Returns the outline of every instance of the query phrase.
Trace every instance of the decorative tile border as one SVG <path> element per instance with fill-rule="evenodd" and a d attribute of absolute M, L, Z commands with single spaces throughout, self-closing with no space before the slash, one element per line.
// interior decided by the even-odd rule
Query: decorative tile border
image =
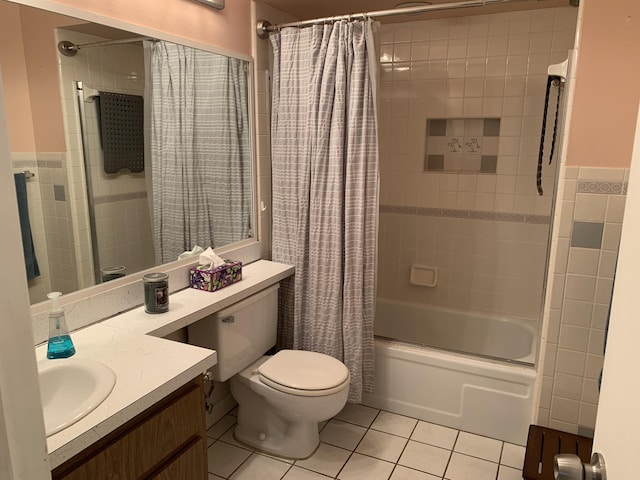
<path fill-rule="evenodd" d="M 386 205 L 380 205 L 380 213 L 386 213 L 419 216 L 440 217 L 464 219 L 500 221 L 505 222 L 549 225 L 551 220 L 550 215 L 538 215 L 514 213 L 486 211 L 462 210 L 455 209 L 433 208 Z"/>
<path fill-rule="evenodd" d="M 12 168 L 17 169 L 32 168 L 36 168 L 37 164 L 36 160 L 16 160 L 12 161 Z"/>
<path fill-rule="evenodd" d="M 577 193 L 605 194 L 612 195 L 626 195 L 628 186 L 627 182 L 611 182 L 601 181 L 579 180 L 577 182 Z"/>
<path fill-rule="evenodd" d="M 38 160 L 36 165 L 40 168 L 53 168 L 60 169 L 64 168 L 63 162 L 58 160 Z"/>
<path fill-rule="evenodd" d="M 119 194 L 99 196 L 94 198 L 94 203 L 97 205 L 102 204 L 113 203 L 123 201 L 133 200 L 147 197 L 147 191 L 141 191 L 139 192 L 134 192 Z"/>
<path fill-rule="evenodd" d="M 63 161 L 57 160 L 14 160 L 12 163 L 12 167 L 16 169 L 27 168 L 36 168 L 34 167 L 43 168 L 51 168 L 62 169 L 64 166 Z"/>

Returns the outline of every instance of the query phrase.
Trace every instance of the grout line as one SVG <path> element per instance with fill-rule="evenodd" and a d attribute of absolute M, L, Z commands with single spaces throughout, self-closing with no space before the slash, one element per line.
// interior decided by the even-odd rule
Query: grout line
<path fill-rule="evenodd" d="M 235 427 L 235 423 L 226 430 L 216 439 L 209 437 L 214 442 L 210 445 L 220 442 L 250 452 L 249 457 L 242 462 L 231 474 L 235 474 L 247 461 L 247 460 L 255 455 L 263 456 L 288 465 L 288 468 L 280 478 L 281 480 L 291 471 L 294 466 L 309 471 L 327 478 L 337 479 L 340 475 L 346 466 L 356 453 L 362 456 L 383 462 L 388 463 L 393 465 L 390 475 L 391 477 L 399 465 L 417 472 L 432 474 L 416 468 L 400 464 L 399 461 L 411 441 L 421 444 L 448 451 L 449 455 L 444 471 L 443 476 L 446 472 L 450 465 L 453 457 L 453 453 L 466 457 L 478 459 L 493 464 L 497 466 L 496 479 L 502 466 L 518 470 L 518 469 L 502 463 L 502 459 L 506 442 L 483 435 L 475 434 L 457 429 L 452 429 L 456 431 L 456 436 L 451 448 L 444 448 L 440 446 L 416 440 L 411 438 L 415 432 L 420 422 L 429 423 L 435 425 L 439 425 L 432 422 L 429 422 L 404 415 L 395 414 L 416 421 L 408 437 L 372 428 L 374 423 L 385 410 L 377 409 L 378 410 L 368 428 L 351 422 L 333 418 L 328 420 L 320 431 L 324 430 L 330 421 L 333 420 L 366 429 L 364 433 L 354 447 L 350 449 L 327 442 L 320 442 L 350 453 L 338 471 L 335 477 L 330 477 L 325 474 L 297 464 L 297 460 L 291 463 L 287 462 L 282 459 L 259 451 L 259 450 L 233 444 L 221 439 L 222 437 Z M 356 451 L 367 435 L 371 431 L 405 440 L 403 448 L 395 461 L 391 461 L 369 454 Z M 456 451 L 455 449 L 462 433 L 467 433 L 477 437 L 500 441 L 500 452 L 498 462 L 495 461 L 461 452 Z"/>

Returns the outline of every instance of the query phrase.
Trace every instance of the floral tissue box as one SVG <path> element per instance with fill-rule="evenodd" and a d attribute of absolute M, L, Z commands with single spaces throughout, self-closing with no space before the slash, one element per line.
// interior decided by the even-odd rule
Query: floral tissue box
<path fill-rule="evenodd" d="M 242 263 L 225 259 L 226 264 L 210 269 L 208 265 L 200 265 L 190 268 L 189 279 L 190 277 L 190 286 L 193 288 L 212 292 L 225 287 L 242 279 Z"/>

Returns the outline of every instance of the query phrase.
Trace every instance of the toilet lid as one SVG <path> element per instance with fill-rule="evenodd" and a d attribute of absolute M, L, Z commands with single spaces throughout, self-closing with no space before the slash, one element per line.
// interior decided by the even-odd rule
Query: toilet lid
<path fill-rule="evenodd" d="M 338 360 L 325 354 L 307 351 L 293 350 L 282 350 L 258 367 L 258 372 L 262 381 L 275 389 L 288 393 L 313 396 L 320 395 L 327 395 L 343 389 L 349 381 L 349 372 L 346 366 Z"/>

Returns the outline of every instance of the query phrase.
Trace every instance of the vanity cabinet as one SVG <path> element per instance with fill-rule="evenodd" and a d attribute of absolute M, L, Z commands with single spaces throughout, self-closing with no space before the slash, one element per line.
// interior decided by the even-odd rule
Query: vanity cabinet
<path fill-rule="evenodd" d="M 53 480 L 139 480 L 207 480 L 207 464 L 203 380 L 201 375 L 128 422 L 109 435 L 58 467 L 52 473 Z"/>

